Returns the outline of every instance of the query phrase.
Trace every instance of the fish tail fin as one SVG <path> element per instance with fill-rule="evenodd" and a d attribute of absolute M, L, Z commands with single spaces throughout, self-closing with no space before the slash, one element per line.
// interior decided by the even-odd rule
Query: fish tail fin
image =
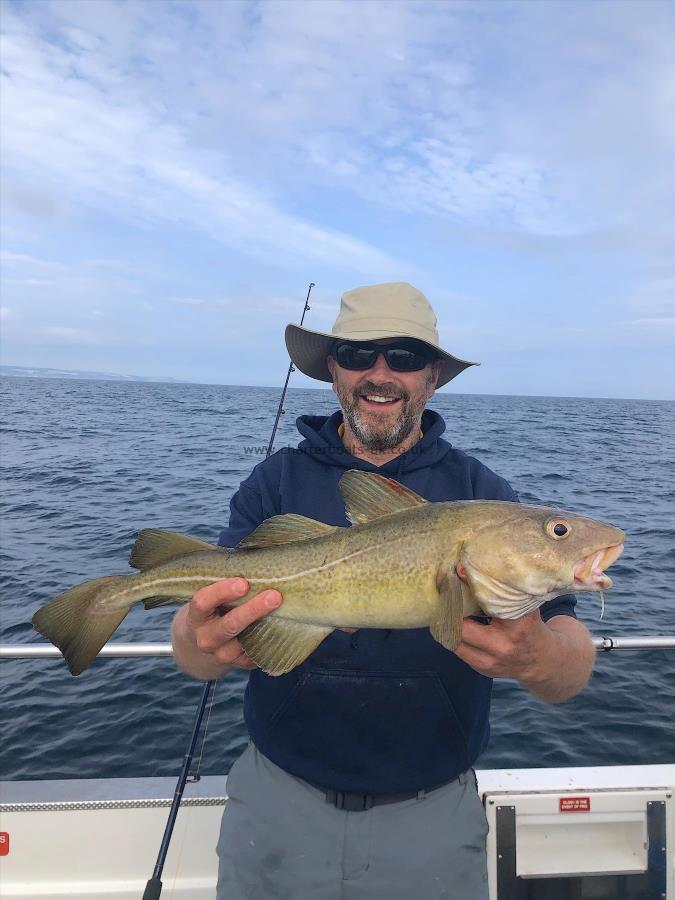
<path fill-rule="evenodd" d="M 122 580 L 120 576 L 109 576 L 87 581 L 66 591 L 40 608 L 32 618 L 33 627 L 62 651 L 71 674 L 78 675 L 87 668 L 128 613 L 130 606 L 102 612 L 99 608 L 94 612 L 92 607 L 101 589 L 116 581 Z"/>

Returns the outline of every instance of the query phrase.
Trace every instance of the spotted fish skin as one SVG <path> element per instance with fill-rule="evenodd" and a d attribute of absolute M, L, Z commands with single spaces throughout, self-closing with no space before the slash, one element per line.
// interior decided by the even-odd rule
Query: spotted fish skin
<path fill-rule="evenodd" d="M 292 513 L 269 519 L 231 551 L 182 535 L 151 529 L 140 532 L 129 561 L 140 573 L 100 578 L 78 585 L 41 607 L 32 619 L 35 628 L 62 650 L 72 674 L 78 674 L 89 665 L 134 604 L 142 601 L 147 608 L 188 601 L 200 588 L 226 578 L 244 577 L 250 589 L 234 606 L 271 587 L 283 593 L 283 605 L 250 626 L 238 637 L 248 655 L 269 674 L 280 675 L 302 662 L 334 628 L 430 628 L 432 635 L 451 651 L 460 642 L 463 617 L 474 614 L 516 619 L 556 596 L 570 592 L 607 589 L 612 583 L 603 571 L 620 555 L 625 533 L 616 527 L 554 508 L 528 506 L 504 501 L 460 501 L 429 503 L 399 483 L 373 473 L 350 471 L 341 478 L 340 487 L 352 527 L 333 527 Z"/>

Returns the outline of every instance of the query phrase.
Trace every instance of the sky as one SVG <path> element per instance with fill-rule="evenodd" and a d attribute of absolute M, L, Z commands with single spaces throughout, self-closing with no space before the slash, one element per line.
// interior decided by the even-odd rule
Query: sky
<path fill-rule="evenodd" d="M 441 346 L 462 358 L 482 361 L 447 385 L 450 392 L 675 399 L 675 4 L 668 2 L 556 2 L 317 0 L 170 0 L 40 0 L 2 3 L 0 240 L 1 250 L 0 362 L 9 365 L 114 372 L 212 383 L 279 385 L 288 366 L 283 327 L 299 320 L 309 282 L 315 282 L 306 327 L 330 332 L 342 292 L 364 284 L 407 280 L 426 293 L 438 315 Z M 326 387 L 296 373 L 293 387 Z"/>

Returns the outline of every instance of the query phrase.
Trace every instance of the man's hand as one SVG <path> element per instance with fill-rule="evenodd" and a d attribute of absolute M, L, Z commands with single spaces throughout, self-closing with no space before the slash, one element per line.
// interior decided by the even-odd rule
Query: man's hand
<path fill-rule="evenodd" d="M 481 674 L 491 677 L 515 678 L 540 698 L 547 702 L 561 702 L 577 694 L 587 683 L 593 666 L 595 651 L 588 631 L 583 624 L 568 616 L 555 616 L 545 624 L 542 620 L 538 609 L 516 620 L 505 620 L 493 618 L 490 624 L 484 625 L 470 619 L 464 619 L 462 640 L 454 653 Z"/>
<path fill-rule="evenodd" d="M 541 658 L 546 652 L 550 638 L 549 631 L 541 619 L 538 609 L 516 620 L 506 620 L 493 618 L 489 624 L 485 625 L 468 618 L 463 621 L 462 640 L 455 653 L 470 666 L 481 673 L 490 677 L 502 677 L 523 680 L 534 676 L 541 664 Z"/>
<path fill-rule="evenodd" d="M 282 596 L 277 590 L 265 590 L 237 607 L 228 610 L 228 606 L 245 595 L 250 587 L 244 578 L 231 578 L 209 585 L 196 593 L 190 602 L 178 612 L 174 619 L 172 633 L 175 658 L 178 665 L 194 677 L 210 680 L 220 677 L 234 667 L 249 669 L 255 668 L 256 664 L 247 656 L 237 637 L 246 627 L 274 610 L 282 603 Z"/>

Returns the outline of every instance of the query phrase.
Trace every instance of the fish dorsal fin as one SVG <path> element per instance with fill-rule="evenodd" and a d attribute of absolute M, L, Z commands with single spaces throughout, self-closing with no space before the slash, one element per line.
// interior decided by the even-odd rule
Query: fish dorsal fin
<path fill-rule="evenodd" d="M 193 552 L 206 550 L 227 552 L 213 544 L 179 533 L 154 529 L 143 529 L 139 534 L 130 554 L 129 565 L 134 568 L 141 570 L 167 562 L 176 557 L 185 555 Z"/>
<path fill-rule="evenodd" d="M 404 510 L 424 505 L 428 502 L 411 490 L 394 480 L 375 473 L 356 470 L 349 470 L 340 478 L 339 487 L 344 502 L 347 518 L 354 524 L 362 524 Z"/>
<path fill-rule="evenodd" d="M 336 530 L 338 526 L 331 526 L 298 514 L 289 513 L 271 517 L 263 522 L 249 535 L 236 545 L 236 550 L 258 549 L 275 545 L 307 540 L 325 535 Z"/>

